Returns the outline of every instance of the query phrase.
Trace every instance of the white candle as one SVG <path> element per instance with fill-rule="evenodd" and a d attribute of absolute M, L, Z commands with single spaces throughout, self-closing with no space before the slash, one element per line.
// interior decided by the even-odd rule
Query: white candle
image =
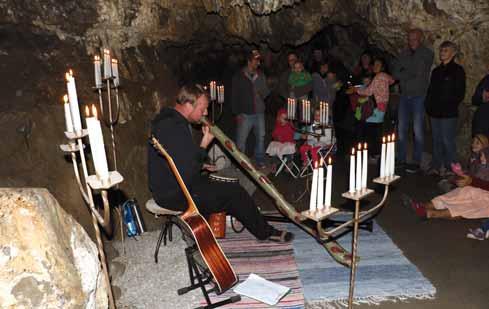
<path fill-rule="evenodd" d="M 288 114 L 287 118 L 289 119 L 292 119 L 292 111 L 291 100 L 292 99 L 288 98 L 287 103 L 287 116 Z"/>
<path fill-rule="evenodd" d="M 385 176 L 390 176 L 390 171 L 391 165 L 390 160 L 391 162 L 391 137 L 389 134 L 387 137 L 386 153 L 385 172 Z"/>
<path fill-rule="evenodd" d="M 68 100 L 68 95 L 65 94 L 63 97 L 63 102 L 65 118 L 66 131 L 69 132 L 73 132 L 73 123 L 72 121 L 70 108 Z"/>
<path fill-rule="evenodd" d="M 349 192 L 352 193 L 355 191 L 355 152 L 355 148 L 352 148 L 352 150 L 350 158 L 350 169 L 349 188 Z"/>
<path fill-rule="evenodd" d="M 95 81 L 95 85 L 97 88 L 101 88 L 102 86 L 101 67 L 101 60 L 99 56 L 97 55 L 95 56 L 94 57 L 94 69 Z"/>
<path fill-rule="evenodd" d="M 385 172 L 385 168 L 386 162 L 385 163 L 386 157 L 386 139 L 384 135 L 382 138 L 381 154 L 380 165 L 380 177 L 382 178 L 386 176 Z"/>
<path fill-rule="evenodd" d="M 357 155 L 356 159 L 357 161 L 356 178 L 355 185 L 356 191 L 360 191 L 362 186 L 362 144 L 360 143 L 359 142 L 357 150 Z"/>
<path fill-rule="evenodd" d="M 327 126 L 329 123 L 329 103 L 326 102 L 326 109 L 325 122 Z"/>
<path fill-rule="evenodd" d="M 118 63 L 117 59 L 113 59 L 112 58 L 111 63 L 112 74 L 114 78 L 113 82 L 115 87 L 118 87 L 120 84 L 120 82 L 118 68 Z"/>
<path fill-rule="evenodd" d="M 326 185 L 325 204 L 326 208 L 328 211 L 331 205 L 332 193 L 332 158 L 330 157 L 329 156 L 328 160 L 326 178 Z"/>
<path fill-rule="evenodd" d="M 218 89 L 218 103 L 224 103 L 224 86 L 220 85 L 222 86 L 218 86 L 217 91 Z"/>
<path fill-rule="evenodd" d="M 391 149 L 392 147 L 391 154 L 391 175 L 392 177 L 395 173 L 395 142 L 396 138 L 395 137 L 395 133 L 393 133 L 392 136 L 391 142 L 392 144 Z"/>
<path fill-rule="evenodd" d="M 103 60 L 104 72 L 104 78 L 107 79 L 112 77 L 111 66 L 111 59 L 110 52 L 108 49 L 104 49 L 103 52 L 103 56 L 104 56 Z"/>
<path fill-rule="evenodd" d="M 100 122 L 97 118 L 97 111 L 94 105 L 92 105 L 92 109 L 93 117 L 89 117 L 89 110 L 87 105 L 86 110 L 86 115 L 87 113 L 86 121 L 90 144 L 92 158 L 96 173 L 100 180 L 104 181 L 108 179 L 109 176 L 108 167 L 104 145 L 104 142 Z"/>
<path fill-rule="evenodd" d="M 318 182 L 317 187 L 318 185 L 317 202 L 317 209 L 322 209 L 324 206 L 324 175 L 323 160 L 321 157 L 320 161 L 318 175 Z"/>
<path fill-rule="evenodd" d="M 297 114 L 297 101 L 294 99 L 292 99 L 293 107 L 292 112 L 293 110 L 293 119 L 295 120 L 297 117 L 298 119 Z"/>
<path fill-rule="evenodd" d="M 216 99 L 216 83 L 215 81 L 211 81 L 210 84 L 210 91 L 211 101 L 215 101 Z"/>
<path fill-rule="evenodd" d="M 69 73 L 66 73 L 67 86 L 69 102 L 70 106 L 71 117 L 73 124 L 74 131 L 79 133 L 83 130 L 82 129 L 80 114 L 77 96 L 75 79 L 74 79 L 72 70 L 70 70 Z"/>
<path fill-rule="evenodd" d="M 316 210 L 317 202 L 317 190 L 318 176 L 317 161 L 314 165 L 313 171 L 312 182 L 311 192 L 309 209 L 310 211 L 314 211 Z"/>
<path fill-rule="evenodd" d="M 363 155 L 362 172 L 362 189 L 366 189 L 367 187 L 367 182 L 368 164 L 368 154 L 367 143 L 364 143 Z"/>

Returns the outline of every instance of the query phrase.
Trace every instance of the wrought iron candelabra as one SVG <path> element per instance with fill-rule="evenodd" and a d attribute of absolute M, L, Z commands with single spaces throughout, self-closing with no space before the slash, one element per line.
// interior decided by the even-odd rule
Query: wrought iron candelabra
<path fill-rule="evenodd" d="M 71 132 L 64 132 L 69 142 L 66 144 L 60 145 L 60 149 L 71 156 L 75 178 L 84 201 L 89 207 L 95 232 L 101 265 L 107 285 L 109 302 L 110 308 L 115 308 L 115 304 L 112 292 L 109 273 L 107 265 L 101 233 L 99 227 L 99 223 L 107 234 L 112 234 L 112 229 L 110 209 L 110 205 L 108 197 L 108 190 L 123 181 L 123 177 L 116 171 L 109 172 L 109 179 L 105 181 L 100 180 L 96 175 L 89 175 L 85 155 L 85 145 L 82 140 L 87 134 L 87 130 L 83 128 L 82 132 L 77 133 Z M 95 205 L 92 190 L 100 190 L 103 204 L 103 211 L 101 214 Z M 77 159 L 77 153 L 79 154 L 82 168 L 83 178 L 80 176 L 79 165 Z"/>

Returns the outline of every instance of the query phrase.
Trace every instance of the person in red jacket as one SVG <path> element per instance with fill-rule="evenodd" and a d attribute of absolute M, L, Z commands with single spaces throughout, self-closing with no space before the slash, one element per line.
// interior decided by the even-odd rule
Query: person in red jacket
<path fill-rule="evenodd" d="M 293 155 L 296 151 L 294 136 L 294 128 L 291 123 L 291 122 L 287 120 L 287 109 L 281 108 L 277 113 L 275 125 L 274 129 L 272 133 L 272 141 L 267 148 L 266 153 L 271 156 L 276 156 L 281 159 L 284 155 Z M 272 167 L 272 170 L 275 170 L 276 166 L 275 163 Z"/>

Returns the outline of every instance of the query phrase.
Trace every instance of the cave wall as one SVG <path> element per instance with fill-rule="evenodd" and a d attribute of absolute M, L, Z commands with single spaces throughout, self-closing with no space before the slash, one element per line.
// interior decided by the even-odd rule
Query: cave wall
<path fill-rule="evenodd" d="M 0 3 L 0 74 L 4 77 L 0 85 L 0 131 L 4 145 L 0 151 L 0 186 L 32 186 L 47 187 L 59 200 L 61 205 L 91 232 L 90 221 L 73 178 L 71 165 L 57 148 L 63 140 L 64 119 L 60 99 L 65 92 L 63 73 L 69 68 L 74 68 L 81 104 L 97 102 L 97 98 L 91 89 L 93 77 L 91 59 L 104 47 L 109 47 L 120 61 L 121 89 L 121 116 L 116 135 L 119 146 L 119 167 L 126 179 L 121 188 L 130 197 L 136 197 L 142 205 L 148 197 L 146 178 L 146 140 L 149 120 L 161 106 L 169 104 L 177 86 L 177 81 L 197 68 L 202 68 L 201 76 L 211 76 L 216 72 L 204 70 L 206 62 L 219 63 L 221 57 L 227 57 L 226 66 L 236 62 L 232 56 L 246 46 L 255 45 L 274 55 L 282 53 L 290 47 L 303 46 L 319 31 L 332 25 L 340 42 L 331 52 L 350 66 L 361 51 L 357 47 L 358 29 L 363 29 L 368 35 L 368 43 L 373 44 L 393 55 L 405 46 L 405 32 L 413 26 L 425 30 L 428 45 L 437 47 L 442 41 L 449 39 L 459 44 L 461 53 L 459 60 L 465 67 L 468 80 L 466 101 L 468 102 L 476 84 L 489 68 L 489 3 L 484 0 L 287 0 L 178 0 L 101 0 L 89 2 L 84 1 L 36 0 L 5 0 Z M 463 140 L 466 140 L 469 112 L 463 115 Z"/>

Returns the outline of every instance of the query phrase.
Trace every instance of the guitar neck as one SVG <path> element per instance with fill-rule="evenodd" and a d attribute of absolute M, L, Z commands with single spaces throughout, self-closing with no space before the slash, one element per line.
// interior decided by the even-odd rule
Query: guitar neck
<path fill-rule="evenodd" d="M 187 187 L 184 182 L 172 158 L 160 143 L 156 137 L 152 136 L 151 139 L 152 144 L 157 150 L 160 153 L 164 156 L 167 161 L 170 168 L 176 179 L 178 184 L 182 191 L 186 199 L 188 207 L 184 214 L 182 214 L 182 217 L 186 217 L 193 214 L 199 213 L 199 212 L 189 192 Z"/>

